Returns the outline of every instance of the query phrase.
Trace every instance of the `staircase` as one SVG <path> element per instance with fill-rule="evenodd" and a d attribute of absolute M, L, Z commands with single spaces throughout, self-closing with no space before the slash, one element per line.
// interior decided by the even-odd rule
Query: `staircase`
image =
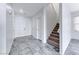
<path fill-rule="evenodd" d="M 57 23 L 49 37 L 47 41 L 49 43 L 47 44 L 53 45 L 56 51 L 59 52 L 59 33 L 57 32 L 59 28 L 59 23 Z"/>

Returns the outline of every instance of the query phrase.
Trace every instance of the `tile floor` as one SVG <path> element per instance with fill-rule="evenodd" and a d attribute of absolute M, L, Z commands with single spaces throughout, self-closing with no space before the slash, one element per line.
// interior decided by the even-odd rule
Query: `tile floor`
<path fill-rule="evenodd" d="M 72 39 L 65 53 L 65 55 L 79 55 L 79 40 L 73 39 Z"/>
<path fill-rule="evenodd" d="M 15 39 L 12 45 L 9 55 L 59 55 L 59 53 L 54 50 L 54 47 L 48 44 L 43 44 L 40 40 L 36 39 L 32 36 L 23 36 L 25 37 L 21 37 L 15 38 Z"/>

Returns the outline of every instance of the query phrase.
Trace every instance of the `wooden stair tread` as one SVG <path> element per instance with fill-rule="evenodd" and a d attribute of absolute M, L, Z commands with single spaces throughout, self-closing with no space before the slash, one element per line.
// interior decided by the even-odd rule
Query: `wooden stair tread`
<path fill-rule="evenodd" d="M 59 48 L 59 44 L 51 40 L 46 41 L 48 42 L 48 44 L 52 45 Z"/>
<path fill-rule="evenodd" d="M 54 28 L 47 41 L 48 43 L 49 44 L 54 46 L 55 47 L 59 48 L 59 33 L 57 32 L 59 28 L 59 23 L 57 23 Z"/>
<path fill-rule="evenodd" d="M 51 33 L 50 36 L 53 36 L 59 38 L 59 35 Z"/>
<path fill-rule="evenodd" d="M 54 31 L 58 31 L 59 27 L 59 23 L 57 23 L 53 30 Z"/>
<path fill-rule="evenodd" d="M 49 36 L 49 38 L 59 40 L 59 38 L 53 36 Z"/>
<path fill-rule="evenodd" d="M 55 41 L 55 42 L 59 43 L 59 39 L 54 37 L 51 37 L 50 35 L 49 40 Z"/>
<path fill-rule="evenodd" d="M 56 34 L 59 35 L 59 33 L 54 31 L 53 30 L 52 34 Z"/>

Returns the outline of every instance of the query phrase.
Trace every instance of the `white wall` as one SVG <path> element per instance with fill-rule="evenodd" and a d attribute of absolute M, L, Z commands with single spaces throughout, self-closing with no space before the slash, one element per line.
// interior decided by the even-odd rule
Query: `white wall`
<path fill-rule="evenodd" d="M 12 19 L 12 15 L 10 16 L 9 14 L 6 6 L 8 5 L 5 4 L 0 4 L 0 23 L 1 21 L 0 26 L 0 54 L 8 54 L 10 50 L 10 48 L 12 44 L 13 37 L 12 32 L 13 32 Z"/>
<path fill-rule="evenodd" d="M 79 40 L 79 31 L 76 31 L 74 28 L 74 24 L 73 19 L 72 17 L 72 21 L 71 25 L 72 23 L 71 29 L 72 33 L 71 31 L 71 37 L 72 39 L 76 39 Z"/>
<path fill-rule="evenodd" d="M 25 36 L 30 35 L 31 35 L 31 19 L 23 16 L 24 15 L 15 14 L 14 19 L 14 26 L 15 30 L 14 28 L 15 32 L 15 37 Z"/>
<path fill-rule="evenodd" d="M 52 4 L 50 4 L 50 5 L 46 7 L 45 12 L 45 18 L 46 16 L 45 20 L 46 24 L 45 22 L 46 28 L 45 27 L 46 34 L 45 32 L 46 36 L 46 38 L 47 40 L 49 36 L 55 26 L 58 21 L 57 19 L 57 15 L 55 10 Z"/>
<path fill-rule="evenodd" d="M 31 35 L 31 22 L 30 18 L 24 17 L 23 15 L 17 14 L 15 13 L 13 9 L 9 6 L 7 4 L 6 17 L 6 53 L 7 55 L 10 51 L 14 38 L 18 37 L 23 36 Z M 12 11 L 12 13 L 11 14 L 8 12 Z"/>
<path fill-rule="evenodd" d="M 58 17 L 59 14 L 59 3 L 52 3 L 53 6 L 57 14 Z"/>
<path fill-rule="evenodd" d="M 43 9 L 41 9 L 36 15 L 32 17 L 32 35 L 36 38 L 42 40 L 44 39 L 44 21 L 43 17 L 44 19 L 43 14 Z"/>
<path fill-rule="evenodd" d="M 72 39 L 76 39 L 79 40 L 79 32 L 72 29 Z"/>
<path fill-rule="evenodd" d="M 33 17 L 32 22 L 33 22 L 32 25 L 32 35 L 36 38 L 42 40 L 43 43 L 46 43 L 48 38 L 48 37 L 52 31 L 54 27 L 58 21 L 57 19 L 57 15 L 55 10 L 53 6 L 50 6 L 53 4 L 49 4 L 47 7 L 42 10 L 40 10 L 40 11 L 37 15 Z"/>
<path fill-rule="evenodd" d="M 7 8 L 6 13 L 6 53 L 7 55 L 10 51 L 14 38 L 14 33 L 13 20 L 13 11 L 12 10 Z M 10 12 L 12 13 L 9 13 Z"/>
<path fill-rule="evenodd" d="M 72 39 L 76 39 L 79 40 L 79 31 L 74 30 L 74 22 L 73 21 L 74 17 L 79 16 L 79 11 L 71 13 L 72 17 L 72 24 L 71 22 L 72 26 L 71 28 L 72 30 Z"/>
<path fill-rule="evenodd" d="M 0 3 L 0 54 L 6 54 L 6 4 L 2 3 Z"/>
<path fill-rule="evenodd" d="M 33 37 L 37 38 L 37 18 L 35 18 L 33 17 L 31 22 L 32 24 L 32 33 Z"/>
<path fill-rule="evenodd" d="M 68 7 L 67 4 L 62 4 L 62 53 L 63 55 L 65 51 L 68 46 L 69 43 L 71 39 L 71 15 Z"/>

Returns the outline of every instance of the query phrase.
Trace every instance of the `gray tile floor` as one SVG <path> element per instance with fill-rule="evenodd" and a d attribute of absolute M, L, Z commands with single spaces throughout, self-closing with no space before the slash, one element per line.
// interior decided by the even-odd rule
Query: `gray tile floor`
<path fill-rule="evenodd" d="M 72 39 L 65 53 L 65 55 L 79 55 L 79 40 L 73 39 Z"/>
<path fill-rule="evenodd" d="M 15 39 L 11 48 L 9 55 L 59 55 L 59 53 L 54 50 L 54 47 L 48 44 L 43 44 L 41 41 L 36 39 L 32 36 L 26 36 L 22 37 L 19 37 Z"/>

